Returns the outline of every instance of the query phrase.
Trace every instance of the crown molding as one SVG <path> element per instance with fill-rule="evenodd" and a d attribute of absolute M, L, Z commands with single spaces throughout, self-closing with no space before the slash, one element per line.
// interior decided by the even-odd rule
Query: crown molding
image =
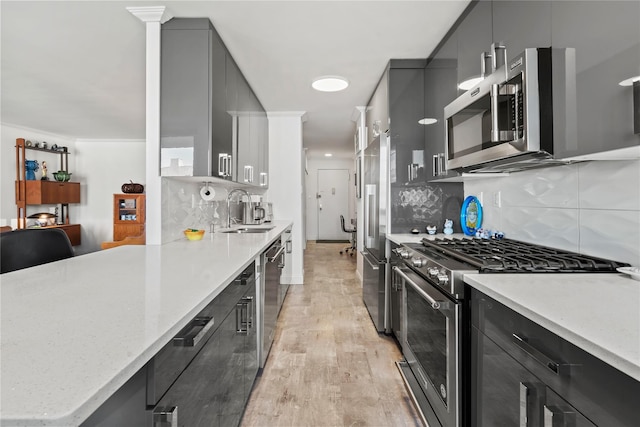
<path fill-rule="evenodd" d="M 148 6 L 146 7 L 126 7 L 127 10 L 133 15 L 142 21 L 146 23 L 151 22 L 157 22 L 164 23 L 173 17 L 170 13 L 167 12 L 165 6 Z"/>

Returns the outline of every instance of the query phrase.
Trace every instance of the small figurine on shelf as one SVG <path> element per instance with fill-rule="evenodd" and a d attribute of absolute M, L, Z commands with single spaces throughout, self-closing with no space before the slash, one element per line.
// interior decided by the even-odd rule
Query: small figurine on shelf
<path fill-rule="evenodd" d="M 444 225 L 444 234 L 451 235 L 449 234 L 453 234 L 453 221 L 449 219 L 446 219 Z"/>
<path fill-rule="evenodd" d="M 26 180 L 34 180 L 36 179 L 35 175 L 35 171 L 38 171 L 39 167 L 39 164 L 37 160 L 25 160 L 25 174 Z"/>
<path fill-rule="evenodd" d="M 41 180 L 48 180 L 47 173 L 47 168 L 46 161 L 43 161 L 42 164 L 42 175 Z"/>

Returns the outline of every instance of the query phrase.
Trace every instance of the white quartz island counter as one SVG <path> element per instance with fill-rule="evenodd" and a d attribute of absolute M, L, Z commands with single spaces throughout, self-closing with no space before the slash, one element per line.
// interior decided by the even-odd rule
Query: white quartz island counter
<path fill-rule="evenodd" d="M 1 386 L 0 426 L 78 426 L 162 348 L 194 316 L 214 298 L 292 223 L 278 220 L 274 229 L 266 233 L 228 234 L 222 233 L 206 234 L 201 241 L 189 241 L 185 239 L 159 246 L 123 246 L 0 275 L 1 303 Z"/>
<path fill-rule="evenodd" d="M 623 274 L 466 274 L 464 278 L 466 283 L 515 311 L 635 379 L 640 381 L 640 281 L 633 280 Z M 407 234 L 391 234 L 386 237 L 395 243 L 419 243 L 422 238 L 450 238 L 442 233 L 432 236 L 422 233 L 417 235 Z M 450 237 L 469 237 L 459 234 Z"/>

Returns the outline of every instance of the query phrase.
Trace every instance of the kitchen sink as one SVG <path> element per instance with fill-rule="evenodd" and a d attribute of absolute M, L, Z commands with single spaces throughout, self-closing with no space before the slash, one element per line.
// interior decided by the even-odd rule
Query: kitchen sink
<path fill-rule="evenodd" d="M 266 233 L 276 227 L 273 226 L 271 227 L 265 227 L 245 228 L 241 228 L 218 231 L 221 233 L 235 233 L 239 234 L 248 233 Z"/>

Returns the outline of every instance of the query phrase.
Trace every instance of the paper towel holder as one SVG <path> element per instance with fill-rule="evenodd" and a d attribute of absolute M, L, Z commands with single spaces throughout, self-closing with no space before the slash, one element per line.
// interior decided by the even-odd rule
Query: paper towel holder
<path fill-rule="evenodd" d="M 213 187 L 211 182 L 203 182 L 203 186 L 200 190 L 200 194 L 202 199 L 206 201 L 210 201 L 214 199 L 215 195 L 215 191 Z"/>

